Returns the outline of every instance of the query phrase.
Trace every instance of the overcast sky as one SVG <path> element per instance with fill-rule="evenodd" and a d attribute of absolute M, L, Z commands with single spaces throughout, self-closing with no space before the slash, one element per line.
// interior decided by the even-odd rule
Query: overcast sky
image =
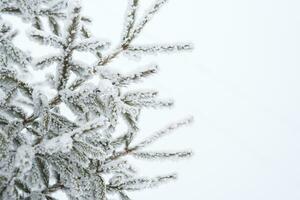
<path fill-rule="evenodd" d="M 154 146 L 153 148 L 165 149 L 192 148 L 195 152 L 194 159 L 180 163 L 139 163 L 143 170 L 150 174 L 159 174 L 174 170 L 180 173 L 178 182 L 153 190 L 133 194 L 137 199 L 150 200 L 157 199 L 188 200 L 296 200 L 300 199 L 300 164 L 299 159 L 300 121 L 300 72 L 299 68 L 300 60 L 300 0 L 174 0 L 169 3 L 149 25 L 137 43 L 147 43 L 163 41 L 192 41 L 195 45 L 195 50 L 192 54 L 169 55 L 144 59 L 142 63 L 157 61 L 160 65 L 160 75 L 148 81 L 147 85 L 160 89 L 162 96 L 172 96 L 176 101 L 176 106 L 171 110 L 144 113 L 143 121 L 145 133 L 174 120 L 179 119 L 187 114 L 193 114 L 197 120 L 192 127 L 178 131 L 175 135 Z M 98 1 L 88 1 L 86 8 L 95 19 L 94 26 L 96 31 L 111 38 L 118 38 L 123 8 L 120 0 L 111 1 L 104 6 Z M 105 26 L 109 30 L 102 30 Z"/>

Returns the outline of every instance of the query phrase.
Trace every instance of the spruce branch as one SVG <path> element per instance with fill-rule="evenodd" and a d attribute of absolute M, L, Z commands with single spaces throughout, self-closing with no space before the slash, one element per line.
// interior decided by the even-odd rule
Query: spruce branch
<path fill-rule="evenodd" d="M 62 65 L 59 69 L 57 73 L 57 87 L 58 91 L 59 91 L 65 88 L 68 80 L 70 63 L 73 51 L 72 47 L 75 41 L 79 28 L 79 24 L 81 20 L 81 16 L 80 14 L 81 10 L 81 6 L 80 5 L 75 3 L 73 8 L 71 8 L 70 20 L 69 24 L 67 28 L 67 31 L 65 39 L 66 40 L 64 50 L 65 54 L 63 60 L 64 61 L 60 64 Z"/>
<path fill-rule="evenodd" d="M 0 13 L 15 15 L 23 19 L 25 23 L 30 23 L 32 27 L 28 35 L 33 41 L 58 49 L 59 53 L 49 54 L 41 58 L 32 58 L 15 46 L 12 40 L 18 35 L 13 26 L 0 19 L 0 93 L 0 143 L 0 197 L 4 199 L 56 199 L 51 195 L 58 191 L 64 192 L 70 199 L 108 199 L 115 193 L 122 200 L 130 200 L 127 192 L 155 187 L 175 179 L 177 175 L 173 174 L 151 178 L 145 177 L 128 161 L 126 156 L 131 156 L 138 159 L 153 160 L 176 160 L 190 157 L 193 153 L 189 151 L 147 151 L 143 149 L 174 130 L 191 122 L 191 118 L 177 122 L 157 132 L 138 143 L 134 143 L 141 134 L 139 122 L 141 111 L 147 108 L 158 108 L 173 106 L 173 101 L 160 99 L 157 90 L 127 90 L 132 85 L 144 81 L 159 71 L 155 63 L 128 73 L 121 73 L 111 69 L 106 65 L 122 54 L 149 55 L 190 50 L 192 46 L 184 43 L 149 45 L 133 45 L 133 41 L 139 36 L 144 28 L 167 1 L 163 0 L 157 0 L 144 15 L 141 19 L 137 18 L 138 8 L 141 2 L 137 0 L 128 0 L 128 6 L 124 24 L 124 28 L 119 45 L 115 48 L 110 49 L 110 42 L 95 38 L 87 26 L 92 20 L 82 15 L 81 2 L 62 0 L 5 0 L 0 2 Z M 50 76 L 50 88 L 55 91 L 55 95 L 49 95 L 41 86 L 47 85 L 48 81 L 36 83 L 27 79 L 32 66 L 34 70 L 42 70 L 55 64 L 56 74 Z M 80 53 L 84 52 L 92 54 L 98 60 L 96 65 L 90 66 L 74 58 L 74 52 Z M 126 127 L 123 134 L 117 136 L 117 127 L 121 122 L 125 122 Z M 61 110 L 61 106 L 66 106 L 73 116 L 72 118 Z"/>

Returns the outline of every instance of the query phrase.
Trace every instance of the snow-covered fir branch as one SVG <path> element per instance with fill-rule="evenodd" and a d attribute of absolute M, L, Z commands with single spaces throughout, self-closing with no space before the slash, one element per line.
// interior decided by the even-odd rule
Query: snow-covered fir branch
<path fill-rule="evenodd" d="M 168 0 L 155 0 L 150 8 L 139 18 L 137 14 L 141 0 L 129 0 L 121 39 L 116 47 L 111 47 L 110 42 L 102 39 L 98 39 L 90 32 L 88 25 L 92 21 L 83 14 L 81 0 L 1 0 L 0 5 L 0 164 L 0 199 L 16 199 L 55 200 L 54 194 L 59 191 L 64 193 L 69 199 L 86 199 L 111 200 L 115 198 L 122 200 L 131 200 L 129 192 L 155 187 L 178 178 L 176 173 L 153 177 L 146 177 L 126 158 L 131 157 L 144 160 L 176 160 L 188 158 L 193 154 L 190 150 L 176 151 L 152 151 L 144 149 L 161 138 L 172 133 L 178 128 L 189 124 L 193 121 L 191 117 L 171 124 L 149 136 L 141 134 L 139 119 L 142 110 L 152 108 L 160 109 L 172 106 L 174 101 L 167 99 L 160 99 L 157 90 L 142 90 L 130 89 L 131 85 L 137 84 L 158 72 L 158 64 L 147 64 L 127 74 L 110 69 L 109 64 L 123 55 L 143 56 L 164 53 L 171 53 L 192 50 L 192 45 L 188 43 L 172 43 L 149 45 L 133 43 L 157 12 L 166 4 Z M 13 42 L 18 33 L 17 27 L 9 22 L 10 14 L 18 17 L 32 26 L 27 32 L 28 38 L 41 45 L 50 47 L 46 56 L 37 58 L 27 54 Z M 55 73 L 46 75 L 45 80 L 37 84 L 32 81 L 32 70 L 45 70 L 47 69 Z M 97 60 L 96 64 L 89 65 L 74 55 L 82 52 L 91 54 Z M 127 126 L 122 134 L 117 134 L 117 126 L 124 121 Z M 61 108 L 62 104 L 69 109 L 72 115 L 64 113 Z M 136 143 L 138 135 L 144 135 L 144 140 Z M 51 93 L 41 85 L 50 87 Z"/>

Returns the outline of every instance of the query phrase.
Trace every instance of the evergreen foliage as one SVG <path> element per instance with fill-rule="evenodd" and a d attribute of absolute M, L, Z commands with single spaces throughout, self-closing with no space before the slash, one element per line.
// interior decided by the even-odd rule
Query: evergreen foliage
<path fill-rule="evenodd" d="M 111 70 L 108 64 L 123 54 L 137 56 L 162 53 L 184 51 L 192 49 L 190 44 L 137 45 L 132 43 L 140 34 L 144 28 L 168 0 L 156 0 L 152 6 L 141 19 L 137 19 L 136 13 L 139 6 L 140 0 L 128 0 L 128 6 L 123 33 L 119 44 L 116 48 L 111 47 L 110 42 L 96 39 L 87 28 L 91 20 L 83 15 L 80 2 L 63 0 L 1 0 L 0 5 L 0 140 L 0 199 L 15 199 L 54 200 L 53 193 L 61 190 L 71 199 L 91 199 L 108 200 L 117 195 L 120 200 L 131 200 L 126 192 L 151 188 L 176 179 L 176 174 L 153 177 L 145 177 L 135 169 L 126 157 L 131 156 L 137 159 L 156 160 L 175 160 L 190 157 L 192 153 L 188 151 L 156 152 L 143 150 L 160 138 L 172 133 L 176 129 L 192 122 L 191 117 L 174 123 L 156 132 L 137 143 L 135 139 L 139 133 L 139 117 L 142 109 L 171 107 L 174 103 L 170 100 L 159 99 L 157 90 L 131 90 L 127 88 L 157 73 L 158 66 L 152 64 L 130 73 L 125 74 Z M 16 46 L 13 41 L 17 34 L 16 28 L 3 18 L 14 14 L 32 25 L 28 33 L 29 38 L 43 45 L 54 47 L 57 51 L 49 50 L 49 54 L 42 58 L 33 58 Z M 49 68 L 56 73 L 47 76 L 47 87 L 56 92 L 53 96 L 28 80 L 28 75 L 33 70 L 43 70 Z M 75 58 L 74 52 L 89 52 L 97 58 L 97 64 L 90 66 Z M 122 135 L 115 135 L 117 126 L 122 120 L 128 124 Z M 74 113 L 75 119 L 71 118 L 60 110 L 63 103 Z"/>

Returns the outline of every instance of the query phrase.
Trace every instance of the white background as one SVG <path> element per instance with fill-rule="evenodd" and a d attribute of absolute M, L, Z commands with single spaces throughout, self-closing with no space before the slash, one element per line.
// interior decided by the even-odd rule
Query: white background
<path fill-rule="evenodd" d="M 179 172 L 179 181 L 153 190 L 133 194 L 134 199 L 153 200 L 153 199 L 194 200 L 300 200 L 300 164 L 299 159 L 300 145 L 300 94 L 299 90 L 300 38 L 300 1 L 293 0 L 174 0 L 161 10 L 145 30 L 136 43 L 147 43 L 181 41 L 192 41 L 195 45 L 195 52 L 188 54 L 159 56 L 146 59 L 141 63 L 146 63 L 150 60 L 158 61 L 160 65 L 160 75 L 148 81 L 147 84 L 155 88 L 159 88 L 163 96 L 172 96 L 176 101 L 176 105 L 172 110 L 147 112 L 142 117 L 145 134 L 173 120 L 179 119 L 187 114 L 193 114 L 196 120 L 192 127 L 180 130 L 174 135 L 155 145 L 152 149 L 176 149 L 193 148 L 196 154 L 191 161 L 159 163 L 138 163 L 141 170 L 154 175 L 175 171 Z M 119 38 L 122 23 L 123 11 L 127 4 L 120 0 L 116 0 L 106 3 L 95 1 L 86 1 L 86 9 L 94 19 L 95 31 L 115 41 Z"/>
<path fill-rule="evenodd" d="M 160 74 L 147 81 L 144 86 L 148 88 L 158 88 L 163 97 L 173 97 L 176 101 L 176 106 L 170 110 L 145 111 L 142 116 L 142 133 L 146 135 L 171 122 L 191 114 L 195 116 L 195 123 L 190 127 L 179 130 L 173 135 L 154 145 L 152 149 L 168 150 L 185 149 L 193 149 L 195 153 L 193 159 L 180 162 L 135 162 L 144 175 L 159 175 L 175 171 L 179 172 L 179 181 L 156 189 L 129 194 L 136 200 L 161 200 L 165 199 L 184 200 L 300 200 L 300 164 L 299 159 L 300 145 L 300 102 L 299 81 L 300 47 L 300 0 L 173 0 L 153 19 L 136 42 L 136 44 L 184 41 L 193 42 L 196 48 L 192 53 L 174 54 L 143 58 L 140 63 L 122 61 L 110 64 L 123 70 L 132 69 L 154 61 L 160 64 Z M 101 0 L 84 1 L 84 13 L 93 18 L 92 32 L 98 37 L 103 37 L 118 42 L 122 28 L 126 1 L 122 0 L 105 1 Z M 144 0 L 142 10 L 152 1 Z"/>

